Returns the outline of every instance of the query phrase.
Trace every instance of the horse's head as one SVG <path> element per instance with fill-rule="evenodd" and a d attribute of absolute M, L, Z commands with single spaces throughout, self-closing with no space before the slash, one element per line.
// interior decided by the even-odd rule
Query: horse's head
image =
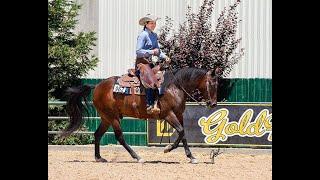
<path fill-rule="evenodd" d="M 140 77 L 141 83 L 142 83 L 144 87 L 149 88 L 156 89 L 154 88 L 159 88 L 160 86 L 156 76 L 153 71 L 148 64 L 139 63 L 138 65 L 137 63 L 137 67 L 140 71 Z"/>
<path fill-rule="evenodd" d="M 213 108 L 214 107 L 217 105 L 217 99 L 218 81 L 219 77 L 221 74 L 221 67 L 220 69 L 219 67 L 214 70 L 216 71 L 210 70 L 208 71 L 201 80 L 198 88 L 205 99 L 207 99 L 207 104 L 208 106 Z"/>

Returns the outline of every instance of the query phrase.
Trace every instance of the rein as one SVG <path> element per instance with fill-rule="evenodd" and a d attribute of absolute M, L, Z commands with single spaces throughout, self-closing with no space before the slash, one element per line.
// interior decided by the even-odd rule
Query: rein
<path fill-rule="evenodd" d="M 193 96 L 189 94 L 183 87 L 183 86 L 180 85 L 172 71 L 173 70 L 170 64 L 169 63 L 169 68 L 171 73 L 173 76 L 176 82 L 177 80 L 178 84 L 181 88 L 187 95 L 201 106 L 206 106 L 207 108 L 207 106 L 202 104 L 193 97 L 191 97 Z M 209 83 L 207 80 L 206 84 L 207 82 L 207 92 L 210 98 L 209 88 L 208 87 Z"/>

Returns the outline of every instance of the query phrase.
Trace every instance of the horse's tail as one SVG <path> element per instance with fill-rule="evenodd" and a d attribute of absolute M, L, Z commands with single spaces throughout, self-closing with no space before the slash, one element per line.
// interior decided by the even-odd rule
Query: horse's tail
<path fill-rule="evenodd" d="M 60 137 L 63 138 L 69 136 L 71 133 L 80 128 L 84 121 L 82 112 L 85 111 L 88 113 L 88 110 L 86 106 L 88 106 L 87 98 L 91 91 L 91 89 L 95 87 L 94 85 L 84 85 L 79 87 L 68 88 L 66 91 L 67 95 L 69 95 L 69 98 L 66 105 L 67 114 L 68 114 L 70 122 L 68 126 L 62 133 Z M 82 98 L 84 99 L 85 105 L 82 102 Z"/>

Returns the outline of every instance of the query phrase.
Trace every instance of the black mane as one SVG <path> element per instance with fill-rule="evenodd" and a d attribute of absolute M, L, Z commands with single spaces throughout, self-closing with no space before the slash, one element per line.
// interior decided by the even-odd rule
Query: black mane
<path fill-rule="evenodd" d="M 192 68 L 187 67 L 182 69 L 173 71 L 174 77 L 173 76 L 169 68 L 166 72 L 164 76 L 164 81 L 162 85 L 162 88 L 166 88 L 171 84 L 175 84 L 179 89 L 180 87 L 181 86 L 186 87 L 191 86 L 194 84 L 207 73 L 208 70 L 204 69 L 196 68 L 190 67 Z"/>

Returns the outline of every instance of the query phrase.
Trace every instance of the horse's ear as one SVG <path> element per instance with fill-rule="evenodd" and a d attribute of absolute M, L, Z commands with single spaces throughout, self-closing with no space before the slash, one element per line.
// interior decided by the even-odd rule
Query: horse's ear
<path fill-rule="evenodd" d="M 223 69 L 222 68 L 218 66 L 219 67 L 216 67 L 215 71 L 215 75 L 220 77 L 222 75 L 223 71 Z"/>

